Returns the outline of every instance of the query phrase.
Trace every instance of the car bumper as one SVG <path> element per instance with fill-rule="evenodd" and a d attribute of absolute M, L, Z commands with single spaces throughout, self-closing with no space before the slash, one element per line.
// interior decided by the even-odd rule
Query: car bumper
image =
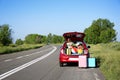
<path fill-rule="evenodd" d="M 79 59 L 77 58 L 71 58 L 67 59 L 60 59 L 60 62 L 78 62 Z"/>

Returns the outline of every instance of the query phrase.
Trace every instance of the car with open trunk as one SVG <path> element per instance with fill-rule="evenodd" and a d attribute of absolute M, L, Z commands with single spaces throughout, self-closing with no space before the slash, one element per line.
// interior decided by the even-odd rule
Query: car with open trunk
<path fill-rule="evenodd" d="M 90 46 L 87 46 L 85 42 L 84 41 L 85 34 L 80 32 L 67 32 L 63 34 L 64 40 L 65 38 L 65 41 L 62 46 L 60 50 L 59 59 L 59 63 L 61 67 L 64 66 L 65 63 L 77 63 L 78 61 L 79 55 L 86 55 L 87 57 L 91 56 L 89 55 L 89 51 L 88 48 L 90 48 Z M 80 51 L 80 47 L 78 46 L 82 46 L 82 48 Z"/>

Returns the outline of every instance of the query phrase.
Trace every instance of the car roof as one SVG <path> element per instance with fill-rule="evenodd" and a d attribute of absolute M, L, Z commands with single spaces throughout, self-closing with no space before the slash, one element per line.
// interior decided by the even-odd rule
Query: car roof
<path fill-rule="evenodd" d="M 83 41 L 83 40 L 85 36 L 85 34 L 81 32 L 67 32 L 63 34 L 63 36 L 67 42 L 68 37 L 69 38 L 70 38 L 71 41 Z"/>

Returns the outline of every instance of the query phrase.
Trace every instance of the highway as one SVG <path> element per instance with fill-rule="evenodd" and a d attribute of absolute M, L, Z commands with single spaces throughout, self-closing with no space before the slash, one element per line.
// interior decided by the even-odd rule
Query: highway
<path fill-rule="evenodd" d="M 99 69 L 100 68 L 88 68 L 84 69 L 78 68 L 78 65 L 76 64 L 70 64 L 64 67 L 60 67 L 59 64 L 59 56 L 60 46 L 51 45 L 47 45 L 37 49 L 30 50 L 18 52 L 10 54 L 0 55 L 0 80 L 105 80 L 104 77 Z"/>

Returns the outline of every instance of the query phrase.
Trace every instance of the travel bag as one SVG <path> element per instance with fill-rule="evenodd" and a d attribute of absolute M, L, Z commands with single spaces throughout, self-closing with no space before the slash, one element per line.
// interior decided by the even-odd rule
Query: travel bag
<path fill-rule="evenodd" d="M 88 58 L 88 67 L 96 67 L 96 59 L 94 58 Z"/>
<path fill-rule="evenodd" d="M 78 67 L 81 68 L 86 68 L 87 66 L 87 56 L 85 55 L 79 55 L 78 63 Z"/>
<path fill-rule="evenodd" d="M 71 55 L 71 49 L 69 48 L 67 48 L 67 55 Z"/>

